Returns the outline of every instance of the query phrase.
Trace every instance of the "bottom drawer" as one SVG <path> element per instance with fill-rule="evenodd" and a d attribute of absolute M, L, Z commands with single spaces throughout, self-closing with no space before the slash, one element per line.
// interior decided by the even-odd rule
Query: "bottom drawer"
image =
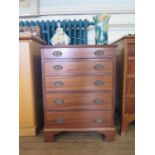
<path fill-rule="evenodd" d="M 49 128 L 78 128 L 95 127 L 105 127 L 109 126 L 109 127 L 113 125 L 113 118 L 112 111 L 83 111 L 77 112 L 79 111 L 74 112 L 72 111 L 70 112 L 47 112 L 46 115 L 46 127 Z"/>

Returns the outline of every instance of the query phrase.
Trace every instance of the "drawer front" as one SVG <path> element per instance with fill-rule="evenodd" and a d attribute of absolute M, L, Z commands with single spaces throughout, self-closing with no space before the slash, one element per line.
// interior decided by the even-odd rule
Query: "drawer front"
<path fill-rule="evenodd" d="M 72 75 L 76 74 L 80 75 L 91 74 L 96 74 L 111 73 L 113 69 L 113 62 L 109 60 L 110 61 L 97 60 L 91 59 L 91 61 L 87 61 L 85 58 L 84 60 L 72 61 L 65 61 L 65 60 L 49 62 L 44 62 L 44 69 L 45 75 Z"/>
<path fill-rule="evenodd" d="M 57 128 L 77 128 L 96 127 L 105 127 L 112 126 L 112 111 L 83 111 L 77 112 L 78 111 L 74 112 L 46 112 L 46 121 L 45 125 L 48 129 L 48 127 Z"/>
<path fill-rule="evenodd" d="M 47 110 L 74 110 L 72 109 L 79 110 L 89 110 L 87 109 L 94 110 L 111 110 L 112 108 L 112 93 L 62 93 L 54 93 L 50 94 L 46 94 L 46 106 Z"/>
<path fill-rule="evenodd" d="M 79 90 L 77 91 L 83 90 L 81 91 L 92 90 L 112 90 L 112 76 L 110 75 L 105 75 L 103 76 L 59 76 L 45 77 L 45 88 L 47 92 L 50 91 L 74 91 L 75 89 L 75 91 Z"/>
<path fill-rule="evenodd" d="M 44 59 L 59 58 L 112 58 L 114 54 L 114 48 L 53 48 L 49 49 L 44 49 L 43 54 Z"/>

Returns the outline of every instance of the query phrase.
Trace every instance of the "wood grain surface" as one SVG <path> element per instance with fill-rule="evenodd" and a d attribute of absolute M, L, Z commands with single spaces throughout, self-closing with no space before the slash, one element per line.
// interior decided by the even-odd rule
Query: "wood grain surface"
<path fill-rule="evenodd" d="M 44 127 L 51 128 L 49 127 L 54 128 L 86 128 L 91 127 L 89 128 L 102 127 L 111 127 L 113 124 L 112 118 L 112 114 L 111 111 L 71 111 L 67 112 L 46 112 L 46 126 Z M 64 121 L 59 123 L 59 120 Z"/>
<path fill-rule="evenodd" d="M 114 118 L 115 87 L 115 46 L 110 46 L 107 45 L 103 46 L 70 46 L 58 47 L 42 46 L 42 75 L 43 83 L 44 105 L 44 115 L 45 121 L 44 136 L 45 142 L 49 142 L 54 141 L 55 135 L 62 131 L 96 131 L 100 133 L 104 137 L 106 141 L 114 141 L 115 137 Z"/>
<path fill-rule="evenodd" d="M 47 112 L 49 110 L 55 110 L 59 111 L 66 110 L 111 110 L 112 108 L 112 93 L 51 93 L 45 95 L 46 101 Z"/>
<path fill-rule="evenodd" d="M 51 76 L 45 77 L 45 87 L 46 91 L 74 91 L 83 90 L 87 91 L 92 90 L 108 90 L 106 91 L 112 90 L 113 83 L 112 82 L 112 76 L 110 75 L 104 75 L 100 76 L 67 76 L 57 76 L 49 77 Z M 57 86 L 56 82 L 57 83 L 60 83 L 61 86 Z M 99 85 L 96 85 L 96 81 L 97 83 L 99 80 Z"/>
<path fill-rule="evenodd" d="M 44 50 L 44 54 L 43 55 L 45 59 L 58 58 L 83 58 L 81 59 L 86 58 L 112 58 L 114 54 L 114 52 L 113 48 L 99 48 L 93 47 L 95 48 L 91 47 L 93 48 L 53 48 Z M 60 53 L 60 56 L 57 56 L 53 53 L 57 53 L 55 52 Z"/>
<path fill-rule="evenodd" d="M 107 60 L 103 61 L 102 59 L 98 60 L 92 59 L 90 61 L 86 59 L 78 60 L 71 60 L 73 61 L 67 60 L 68 61 L 64 60 L 50 61 L 45 61 L 44 63 L 44 67 L 45 75 L 88 75 L 101 74 L 105 74 L 112 73 L 113 71 L 113 62 L 111 60 Z"/>
<path fill-rule="evenodd" d="M 117 83 L 119 83 L 119 85 L 117 85 L 118 90 L 116 95 L 120 102 L 121 103 L 119 111 L 120 111 L 121 115 L 120 114 L 121 118 L 121 135 L 123 135 L 125 134 L 130 123 L 134 121 L 135 119 L 135 36 L 127 36 L 115 42 L 114 45 L 117 45 L 117 72 Z"/>

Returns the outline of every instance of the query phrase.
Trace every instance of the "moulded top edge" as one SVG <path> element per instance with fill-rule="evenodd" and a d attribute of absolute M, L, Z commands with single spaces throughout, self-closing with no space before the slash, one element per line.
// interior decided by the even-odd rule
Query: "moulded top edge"
<path fill-rule="evenodd" d="M 40 47 L 43 48 L 107 48 L 116 47 L 116 45 L 71 45 L 57 46 L 48 45 L 44 45 Z"/>

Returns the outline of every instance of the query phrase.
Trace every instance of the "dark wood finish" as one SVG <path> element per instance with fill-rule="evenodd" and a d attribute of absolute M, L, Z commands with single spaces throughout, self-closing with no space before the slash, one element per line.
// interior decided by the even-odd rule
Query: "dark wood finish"
<path fill-rule="evenodd" d="M 52 93 L 45 95 L 46 105 L 48 111 L 53 110 L 61 110 L 59 111 L 66 110 L 112 110 L 112 93 Z"/>
<path fill-rule="evenodd" d="M 86 48 L 82 47 L 80 48 L 50 48 L 44 49 L 44 53 L 43 54 L 45 59 L 58 58 L 83 58 L 81 59 L 86 58 L 84 59 L 93 58 L 112 58 L 114 54 L 113 48 L 103 48 L 105 47 L 99 48 L 95 47 L 94 49 L 94 47 L 90 48 Z"/>
<path fill-rule="evenodd" d="M 69 112 L 63 111 L 64 112 L 60 111 L 62 112 L 47 112 L 45 113 L 46 117 L 46 123 L 45 127 L 48 128 L 81 128 L 96 127 L 109 127 L 113 125 L 112 112 L 110 111 L 74 111 L 67 111 Z"/>
<path fill-rule="evenodd" d="M 114 140 L 115 131 L 114 124 L 114 115 L 115 87 L 115 46 L 68 46 L 60 47 L 42 46 L 42 77 L 43 85 L 44 107 L 44 115 L 45 121 L 44 138 L 46 142 L 53 141 L 55 136 L 58 132 L 69 131 L 95 131 L 99 132 L 104 136 L 106 141 L 110 141 Z"/>
<path fill-rule="evenodd" d="M 44 141 L 47 142 L 51 142 L 55 140 L 55 136 L 61 132 L 51 131 L 53 132 L 49 131 L 44 131 Z"/>
<path fill-rule="evenodd" d="M 135 60 L 134 59 L 132 60 L 128 60 L 127 66 L 128 70 L 127 71 L 127 75 L 133 76 L 132 75 L 134 76 L 135 72 Z"/>
<path fill-rule="evenodd" d="M 135 114 L 135 99 L 130 97 L 126 97 L 125 100 L 125 104 L 126 102 L 125 107 L 125 114 Z"/>
<path fill-rule="evenodd" d="M 129 49 L 127 49 L 128 53 L 128 57 L 134 57 L 135 55 L 135 43 L 133 42 L 128 42 L 127 48 Z"/>
<path fill-rule="evenodd" d="M 117 76 L 119 85 L 115 87 L 119 88 L 117 89 L 119 90 L 117 96 L 119 96 L 121 105 L 121 135 L 124 135 L 130 123 L 135 120 L 135 36 L 130 35 L 125 37 L 124 37 L 118 41 L 115 42 L 114 45 L 117 45 Z"/>
<path fill-rule="evenodd" d="M 115 139 L 115 131 L 113 128 L 112 130 L 108 130 L 98 131 L 101 135 L 102 134 L 104 140 L 108 142 L 114 141 Z"/>
<path fill-rule="evenodd" d="M 103 75 L 101 76 L 70 76 L 72 77 L 66 76 L 52 76 L 54 77 L 49 76 L 45 77 L 45 86 L 46 86 L 45 90 L 48 91 L 75 91 L 82 90 L 86 91 L 91 90 L 112 90 L 112 76 L 110 75 Z"/>
<path fill-rule="evenodd" d="M 113 69 L 113 62 L 109 60 L 105 61 L 101 60 L 103 59 L 98 60 L 94 59 L 90 59 L 92 60 L 90 61 L 86 59 L 79 59 L 77 60 L 68 61 L 64 60 L 49 61 L 45 61 L 44 64 L 45 75 L 80 75 L 97 74 L 105 74 L 112 73 Z"/>
<path fill-rule="evenodd" d="M 100 48 L 104 49 L 107 48 L 105 49 L 111 48 L 115 48 L 116 46 L 117 45 L 112 45 L 108 44 L 110 45 L 62 45 L 64 46 L 57 45 L 55 46 L 51 45 L 53 46 L 49 45 L 42 45 L 41 48 L 43 49 L 47 49 L 45 50 L 53 48 L 51 49 L 61 48 L 59 49 L 66 48 L 79 48 L 79 49 L 83 48 L 88 49 L 88 48 L 92 48 L 95 49 L 93 48 L 97 49 Z"/>
<path fill-rule="evenodd" d="M 60 129 L 62 128 L 54 129 L 50 128 L 50 129 L 48 128 L 44 129 L 44 141 L 47 142 L 54 142 L 55 140 L 55 136 L 61 133 L 61 132 L 72 131 L 80 132 L 87 131 L 95 131 L 101 134 L 104 140 L 108 142 L 111 142 L 115 140 L 115 130 L 112 126 L 112 129 L 111 127 L 108 127 L 104 128 L 79 128 L 81 129 L 77 128 L 64 128 Z M 58 131 L 55 131 L 56 130 Z"/>
<path fill-rule="evenodd" d="M 135 94 L 135 80 L 136 79 L 132 78 L 127 77 L 126 82 L 126 90 L 125 91 L 127 96 L 130 95 L 128 96 L 133 95 Z"/>

